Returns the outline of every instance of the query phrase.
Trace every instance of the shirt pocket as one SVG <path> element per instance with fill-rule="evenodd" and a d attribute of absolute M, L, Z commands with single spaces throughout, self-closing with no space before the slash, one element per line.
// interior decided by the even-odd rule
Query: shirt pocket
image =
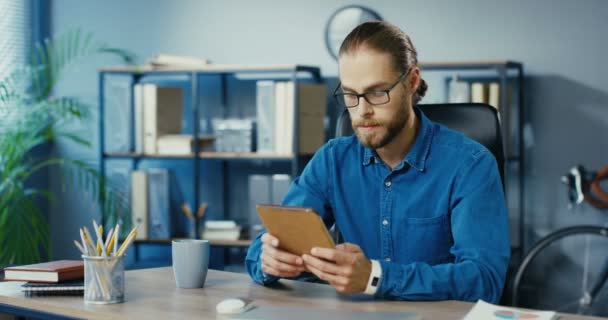
<path fill-rule="evenodd" d="M 396 240 L 397 246 L 401 248 L 397 251 L 403 254 L 405 259 L 404 263 L 423 262 L 433 265 L 448 262 L 452 260 L 450 249 L 452 245 L 452 239 L 449 215 L 444 214 L 438 216 L 427 218 L 404 218 L 400 226 L 404 231 L 398 235 Z"/>

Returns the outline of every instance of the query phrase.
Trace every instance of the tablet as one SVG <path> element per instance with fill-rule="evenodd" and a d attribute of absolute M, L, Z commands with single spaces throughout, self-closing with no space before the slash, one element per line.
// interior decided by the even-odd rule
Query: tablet
<path fill-rule="evenodd" d="M 279 248 L 296 255 L 310 254 L 312 247 L 331 248 L 335 248 L 335 245 L 331 237 L 320 216 L 311 208 L 270 205 L 261 204 L 256 206 L 258 214 L 269 233 L 279 239 Z"/>

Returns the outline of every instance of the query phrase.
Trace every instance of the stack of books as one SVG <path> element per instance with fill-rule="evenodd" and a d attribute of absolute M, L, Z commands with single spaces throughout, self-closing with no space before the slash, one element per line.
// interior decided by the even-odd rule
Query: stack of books
<path fill-rule="evenodd" d="M 11 267 L 4 269 L 6 281 L 27 281 L 22 286 L 22 290 L 26 296 L 51 295 L 84 295 L 84 265 L 83 261 L 77 260 L 60 260 L 43 263 L 21 266 Z"/>
<path fill-rule="evenodd" d="M 209 59 L 203 58 L 170 54 L 158 54 L 149 60 L 149 65 L 154 68 L 189 68 L 197 68 L 207 67 L 210 63 Z"/>
<path fill-rule="evenodd" d="M 193 153 L 194 149 L 194 138 L 192 135 L 182 134 L 168 134 L 159 137 L 157 141 L 157 153 L 164 155 L 189 155 Z M 198 140 L 198 151 L 204 151 L 209 150 L 212 145 L 215 138 L 211 136 L 201 135 Z"/>
<path fill-rule="evenodd" d="M 208 240 L 239 240 L 241 232 L 241 227 L 235 221 L 231 220 L 218 220 L 216 221 L 207 221 L 203 230 L 201 238 Z"/>

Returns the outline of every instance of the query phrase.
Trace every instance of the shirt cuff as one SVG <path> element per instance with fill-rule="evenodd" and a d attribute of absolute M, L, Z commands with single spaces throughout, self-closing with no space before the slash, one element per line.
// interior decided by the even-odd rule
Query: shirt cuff
<path fill-rule="evenodd" d="M 258 262 L 259 266 L 259 271 L 261 275 L 261 284 L 266 285 L 277 281 L 279 278 L 275 276 L 267 274 L 262 269 L 261 260 L 260 258 Z"/>
<path fill-rule="evenodd" d="M 371 260 L 372 266 L 366 289 L 365 289 L 364 293 L 368 295 L 375 295 L 378 289 L 382 275 L 382 269 L 380 263 L 376 260 Z"/>

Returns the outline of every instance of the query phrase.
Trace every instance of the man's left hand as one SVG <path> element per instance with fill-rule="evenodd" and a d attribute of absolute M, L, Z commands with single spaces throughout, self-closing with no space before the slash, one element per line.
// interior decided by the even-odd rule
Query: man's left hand
<path fill-rule="evenodd" d="M 310 255 L 307 254 L 303 255 L 304 262 L 309 271 L 313 273 L 319 278 L 328 282 L 339 292 L 349 294 L 359 293 L 365 291 L 371 271 L 372 265 L 370 261 L 358 245 L 350 243 L 336 245 L 336 249 L 318 248 L 313 248 Z"/>

